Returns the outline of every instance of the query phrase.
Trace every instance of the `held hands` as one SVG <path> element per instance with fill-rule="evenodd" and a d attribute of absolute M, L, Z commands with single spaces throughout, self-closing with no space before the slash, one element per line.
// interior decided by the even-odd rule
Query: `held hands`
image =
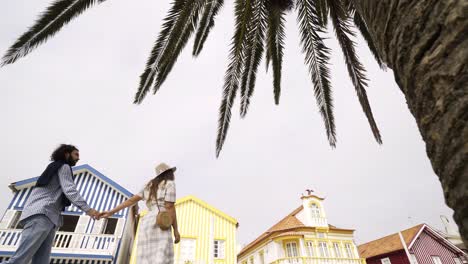
<path fill-rule="evenodd" d="M 100 213 L 94 209 L 91 209 L 85 213 L 90 217 L 95 220 L 99 220 L 99 215 Z"/>
<path fill-rule="evenodd" d="M 108 218 L 115 214 L 111 211 L 109 211 L 99 212 L 94 209 L 92 209 L 85 213 L 89 216 L 94 220 L 100 220 L 102 218 Z"/>
<path fill-rule="evenodd" d="M 113 214 L 114 216 L 114 213 L 110 211 L 106 211 L 99 213 L 98 219 L 103 218 L 108 218 L 112 216 Z"/>

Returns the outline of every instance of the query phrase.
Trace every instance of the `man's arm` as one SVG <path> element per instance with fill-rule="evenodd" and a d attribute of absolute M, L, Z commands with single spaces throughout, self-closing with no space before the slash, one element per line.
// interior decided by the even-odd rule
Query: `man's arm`
<path fill-rule="evenodd" d="M 69 165 L 64 165 L 58 170 L 59 181 L 63 191 L 65 195 L 70 201 L 72 203 L 85 212 L 89 215 L 94 217 L 97 212 L 89 206 L 79 193 L 73 180 L 71 170 Z"/>

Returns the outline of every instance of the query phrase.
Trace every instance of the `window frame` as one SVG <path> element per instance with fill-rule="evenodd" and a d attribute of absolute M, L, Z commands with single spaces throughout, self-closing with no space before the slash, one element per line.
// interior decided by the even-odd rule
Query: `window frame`
<path fill-rule="evenodd" d="M 308 257 L 315 257 L 317 256 L 315 250 L 316 252 L 315 242 L 312 240 L 306 240 L 305 243 L 306 253 Z M 309 245 L 310 243 L 310 247 Z"/>
<path fill-rule="evenodd" d="M 439 255 L 431 255 L 431 259 L 434 264 L 443 264 L 443 263 Z M 438 261 L 435 261 L 436 260 Z"/>
<path fill-rule="evenodd" d="M 15 211 L 14 215 L 10 223 L 8 228 L 11 229 L 23 229 L 23 225 L 20 223 L 19 219 L 21 218 L 22 212 L 23 211 Z"/>
<path fill-rule="evenodd" d="M 288 240 L 290 241 L 285 241 L 284 244 L 285 254 L 287 258 L 296 258 L 300 257 L 299 247 L 298 245 L 298 241 L 294 240 Z M 295 246 L 294 250 L 295 249 L 296 256 L 289 256 L 288 247 L 288 245 L 294 245 Z M 293 247 L 291 246 L 291 253 L 293 253 Z"/>
<path fill-rule="evenodd" d="M 214 259 L 225 259 L 226 254 L 225 253 L 225 240 L 223 239 L 215 239 L 213 242 L 213 255 Z M 219 246 L 223 245 L 222 246 L 222 247 Z M 216 243 L 217 242 L 219 243 Z"/>
<path fill-rule="evenodd" d="M 344 256 L 343 252 L 341 250 L 341 243 L 339 242 L 332 242 L 333 247 L 332 247 L 334 251 L 335 257 L 336 258 L 343 258 Z"/>
<path fill-rule="evenodd" d="M 352 259 L 356 258 L 354 250 L 352 243 L 348 242 L 347 242 L 343 244 L 345 245 L 344 246 L 347 258 Z"/>
<path fill-rule="evenodd" d="M 391 264 L 391 261 L 389 257 L 384 258 L 380 259 L 381 260 L 381 264 Z"/>
<path fill-rule="evenodd" d="M 320 254 L 320 257 L 325 258 L 330 258 L 331 256 L 327 241 L 318 241 L 318 250 Z M 324 249 L 325 249 L 326 254 L 323 254 L 321 245 L 325 244 L 323 245 L 325 245 Z"/>

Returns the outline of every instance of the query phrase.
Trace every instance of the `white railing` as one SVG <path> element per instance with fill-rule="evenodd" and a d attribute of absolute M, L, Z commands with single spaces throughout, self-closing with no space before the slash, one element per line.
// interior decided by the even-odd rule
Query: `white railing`
<path fill-rule="evenodd" d="M 54 241 L 52 251 L 55 252 L 82 253 L 104 255 L 113 255 L 116 251 L 119 239 L 113 235 L 88 234 L 68 232 L 57 232 Z M 20 241 L 22 230 L 0 230 L 0 249 L 7 250 L 15 250 Z"/>
<path fill-rule="evenodd" d="M 328 226 L 327 219 L 322 217 L 315 217 L 311 219 L 313 220 L 312 221 L 311 225 L 314 226 Z"/>
<path fill-rule="evenodd" d="M 276 264 L 364 264 L 366 263 L 364 259 L 357 259 L 339 258 L 335 258 L 305 257 L 297 257 L 293 258 L 283 258 L 279 259 L 271 263 Z"/>

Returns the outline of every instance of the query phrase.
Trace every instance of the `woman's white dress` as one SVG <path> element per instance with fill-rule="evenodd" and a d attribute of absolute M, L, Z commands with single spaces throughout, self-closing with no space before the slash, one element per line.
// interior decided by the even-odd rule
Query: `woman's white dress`
<path fill-rule="evenodd" d="M 158 213 L 158 207 L 155 201 L 148 201 L 149 197 L 149 191 L 146 187 L 137 194 L 145 200 L 148 207 L 148 214 L 141 218 L 140 223 L 137 246 L 137 264 L 174 264 L 174 247 L 171 229 L 163 231 L 156 224 L 156 217 Z M 159 207 L 161 211 L 165 211 L 165 201 L 170 202 L 175 202 L 176 198 L 176 190 L 174 181 L 166 181 L 168 182 L 163 182 L 159 185 L 157 194 Z"/>

